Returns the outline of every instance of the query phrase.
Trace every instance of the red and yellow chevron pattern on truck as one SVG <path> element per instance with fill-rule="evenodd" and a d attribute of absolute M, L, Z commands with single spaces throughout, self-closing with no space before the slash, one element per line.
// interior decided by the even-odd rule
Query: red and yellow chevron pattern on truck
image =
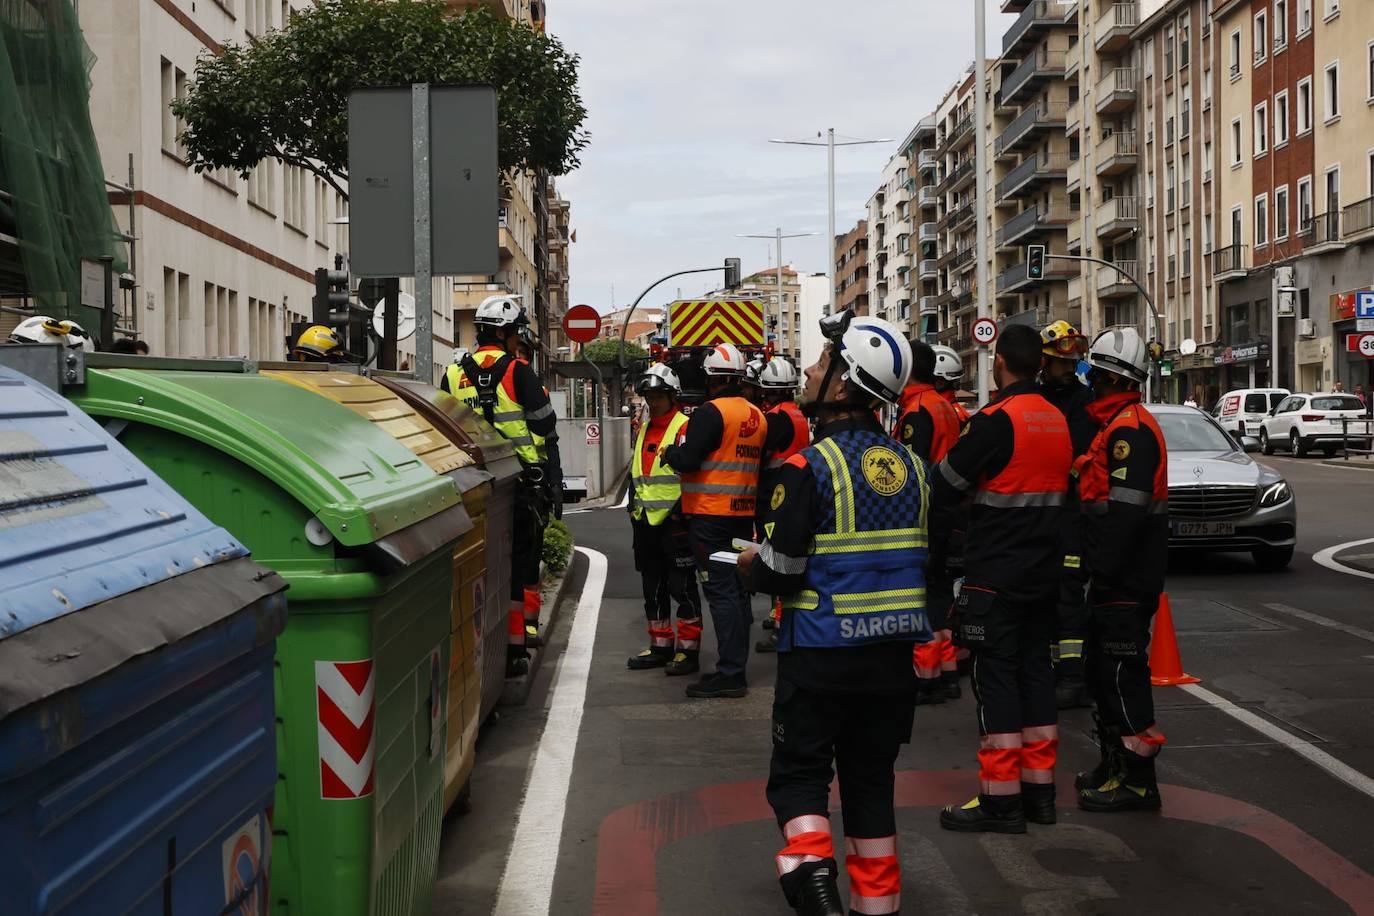
<path fill-rule="evenodd" d="M 712 300 L 679 300 L 668 305 L 669 323 L 669 346 L 673 348 L 686 347 L 709 347 L 728 342 L 743 347 L 759 347 L 765 345 L 764 318 L 764 304 L 758 299 L 716 299 Z"/>

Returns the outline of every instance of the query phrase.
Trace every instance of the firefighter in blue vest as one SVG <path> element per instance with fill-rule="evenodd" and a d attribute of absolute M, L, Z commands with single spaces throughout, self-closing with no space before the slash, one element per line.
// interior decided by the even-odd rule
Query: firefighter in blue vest
<path fill-rule="evenodd" d="M 893 805 L 894 765 L 900 746 L 910 740 L 917 691 L 912 662 L 914 644 L 933 638 L 925 612 L 928 486 L 924 463 L 887 435 L 875 416 L 876 406 L 897 402 L 913 362 L 908 342 L 891 323 L 845 312 L 821 320 L 828 344 L 817 363 L 806 370 L 802 408 L 816 423 L 813 443 L 784 462 L 768 499 L 762 547 L 746 549 L 737 560 L 742 574 L 758 590 L 783 596 L 773 717 L 773 748 L 767 794 L 786 843 L 776 858 L 777 873 L 789 905 L 806 916 L 842 916 L 835 851 L 827 812 L 832 769 L 838 772 L 852 913 L 891 914 L 900 911 L 900 872 Z"/>

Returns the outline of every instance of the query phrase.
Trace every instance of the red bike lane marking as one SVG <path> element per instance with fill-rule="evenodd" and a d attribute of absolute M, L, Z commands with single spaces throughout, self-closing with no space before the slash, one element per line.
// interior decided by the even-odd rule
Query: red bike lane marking
<path fill-rule="evenodd" d="M 598 853 L 594 905 L 595 916 L 653 916 L 658 912 L 656 864 L 660 851 L 683 838 L 754 821 L 775 819 L 764 795 L 765 780 L 752 780 L 669 794 L 636 802 L 616 810 L 602 821 L 598 834 Z M 1215 793 L 1173 785 L 1160 786 L 1167 802 L 1161 817 L 1227 829 L 1257 839 L 1351 907 L 1356 916 L 1374 916 L 1374 877 L 1285 819 L 1254 805 Z M 894 799 L 898 808 L 941 806 L 970 792 L 970 771 L 898 771 Z M 1058 785 L 1062 808 L 1075 797 L 1070 776 Z M 771 849 L 758 850 L 761 872 L 771 876 Z M 832 785 L 831 809 L 839 805 Z"/>

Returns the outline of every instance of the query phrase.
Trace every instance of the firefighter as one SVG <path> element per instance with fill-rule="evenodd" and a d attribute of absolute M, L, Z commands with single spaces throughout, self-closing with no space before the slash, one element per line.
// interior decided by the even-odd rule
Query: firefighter
<path fill-rule="evenodd" d="M 955 650 L 947 620 L 948 610 L 953 601 L 953 578 L 947 567 L 950 531 L 954 526 L 952 508 L 938 510 L 931 522 L 931 542 L 929 564 L 926 572 L 928 613 L 935 637 L 931 642 L 916 645 L 914 663 L 918 680 L 917 704 L 934 704 L 961 697 Z M 912 368 L 911 382 L 901 391 L 892 436 L 907 446 L 931 468 L 938 463 L 958 439 L 961 424 L 953 406 L 935 388 L 936 351 L 922 340 L 911 340 Z"/>
<path fill-rule="evenodd" d="M 744 398 L 754 405 L 762 409 L 764 401 L 763 389 L 759 379 L 765 363 L 761 356 L 747 362 L 743 379 L 742 392 Z"/>
<path fill-rule="evenodd" d="M 641 574 L 650 645 L 626 662 L 631 670 L 665 668 L 668 675 L 687 675 L 697 671 L 702 622 L 701 601 L 694 575 L 695 565 L 680 504 L 681 486 L 679 475 L 664 463 L 663 449 L 675 441 L 687 423 L 687 416 L 678 410 L 679 378 L 667 365 L 655 364 L 638 380 L 635 389 L 648 405 L 649 417 L 636 434 L 632 459 L 628 505 L 632 525 L 635 568 Z M 677 602 L 678 617 L 675 652 L 671 602 Z"/>
<path fill-rule="evenodd" d="M 764 513 L 778 473 L 784 462 L 810 443 L 810 425 L 795 400 L 798 378 L 796 368 L 785 357 L 775 356 L 768 361 L 759 372 L 759 384 L 763 397 L 762 405 L 768 427 L 763 464 L 760 474 L 759 499 L 756 508 L 760 532 Z M 775 596 L 769 616 L 763 622 L 763 627 L 771 632 L 754 646 L 759 653 L 775 653 L 778 639 L 775 626 L 781 612 L 780 603 Z"/>
<path fill-rule="evenodd" d="M 542 533 L 549 511 L 543 464 L 548 460 L 533 437 L 550 435 L 556 429 L 556 419 L 546 391 L 528 363 L 514 355 L 520 328 L 529 322 L 512 296 L 492 296 L 482 301 L 473 317 L 479 348 L 448 369 L 440 386 L 484 416 L 502 436 L 511 441 L 523 469 L 516 491 L 511 567 L 510 604 L 507 629 L 507 676 L 518 676 L 528 672 L 528 642 L 532 648 L 538 635 L 526 633 L 525 588 L 537 584 L 538 559 L 542 551 Z"/>
<path fill-rule="evenodd" d="M 557 426 L 546 435 L 530 431 L 536 450 L 542 457 L 540 467 L 543 473 L 542 486 L 548 510 L 542 518 L 544 523 L 534 536 L 535 542 L 542 545 L 549 518 L 561 519 L 563 510 L 562 489 L 563 478 Z M 539 629 L 542 610 L 542 594 L 540 584 L 540 567 L 542 560 L 542 549 L 530 553 L 527 559 L 528 565 L 524 572 L 526 584 L 524 592 L 524 619 L 527 648 L 538 648 L 544 645 Z M 537 336 L 528 324 L 520 325 L 517 335 L 517 349 L 515 355 L 527 362 L 531 368 L 535 367 L 540 346 Z M 544 396 L 549 397 L 548 388 L 544 387 Z"/>
<path fill-rule="evenodd" d="M 816 422 L 814 443 L 785 461 L 768 499 L 763 546 L 743 551 L 738 561 L 742 574 L 760 589 L 784 595 L 772 727 L 773 747 L 766 793 L 785 840 L 775 862 L 784 896 L 797 913 L 844 916 L 837 884 L 838 869 L 828 814 L 832 770 L 838 773 L 852 913 L 887 914 L 900 911 L 900 872 L 894 814 L 894 764 L 901 745 L 911 740 L 916 684 L 911 664 L 914 643 L 931 638 L 923 586 L 928 488 L 925 464 L 887 435 L 873 413 L 876 406 L 895 403 L 910 373 L 911 355 L 907 342 L 892 324 L 845 311 L 821 320 L 828 344 L 805 374 L 804 409 Z"/>
<path fill-rule="evenodd" d="M 963 559 L 964 580 L 954 607 L 956 637 L 972 650 L 972 678 L 980 736 L 980 793 L 963 806 L 949 805 L 940 813 L 940 825 L 949 830 L 1025 833 L 1026 822 L 1054 824 L 1054 769 L 1058 739 L 1053 673 L 1050 656 L 1061 561 L 1058 533 L 1072 461 L 1072 447 L 1065 417 L 1040 394 L 1035 380 L 1041 363 L 1040 336 L 1030 325 L 1006 327 L 997 343 L 993 372 L 999 396 L 972 416 L 962 435 L 933 473 L 933 501 L 937 507 L 969 499 L 968 530 Z"/>
<path fill-rule="evenodd" d="M 341 343 L 334 329 L 321 325 L 308 326 L 298 337 L 291 352 L 291 360 L 306 362 L 326 361 L 334 362 L 341 349 Z"/>
<path fill-rule="evenodd" d="M 1091 706 L 1083 676 L 1083 647 L 1088 625 L 1086 599 L 1087 570 L 1082 560 L 1082 521 L 1075 480 L 1071 479 L 1061 523 L 1062 567 L 1058 604 L 1055 660 L 1056 698 L 1059 709 Z M 1067 421 L 1075 459 L 1086 451 L 1100 426 L 1088 412 L 1092 391 L 1080 381 L 1077 373 L 1078 363 L 1086 353 L 1088 343 L 1085 337 L 1068 321 L 1058 320 L 1040 330 L 1043 360 L 1039 379 L 1042 395 L 1063 413 Z"/>
<path fill-rule="evenodd" d="M 746 371 L 744 355 L 730 343 L 714 347 L 702 361 L 709 399 L 694 410 L 677 443 L 665 449 L 665 461 L 681 475 L 683 511 L 687 514 L 691 544 L 713 620 L 718 647 L 717 670 L 686 687 L 687 696 L 701 698 L 741 698 L 747 693 L 746 667 L 749 650 L 749 630 L 753 620 L 748 596 L 730 565 L 710 559 L 712 554 L 733 550 L 735 540 L 749 541 L 752 537 L 760 464 L 766 437 L 765 415 L 742 396 L 740 386 Z"/>
<path fill-rule="evenodd" d="M 957 352 L 946 345 L 934 345 L 933 349 L 936 355 L 935 376 L 935 387 L 941 396 L 954 407 L 961 425 L 967 422 L 970 416 L 969 412 L 957 399 L 959 384 L 964 374 L 964 366 Z"/>
<path fill-rule="evenodd" d="M 1149 630 L 1164 587 L 1168 542 L 1166 442 L 1155 419 L 1142 403 L 1139 385 L 1148 377 L 1149 357 L 1146 345 L 1134 328 L 1112 328 L 1097 336 L 1088 352 L 1089 379 L 1096 398 L 1087 409 L 1102 426 L 1085 454 L 1075 464 L 1085 524 L 1084 537 L 1089 576 L 1089 635 L 1086 646 L 1086 679 L 1095 703 L 1101 762 L 1093 772 L 1078 774 L 1079 806 L 1088 811 L 1156 810 L 1161 807 L 1154 762 L 1166 739 L 1156 726 L 1148 659 Z"/>

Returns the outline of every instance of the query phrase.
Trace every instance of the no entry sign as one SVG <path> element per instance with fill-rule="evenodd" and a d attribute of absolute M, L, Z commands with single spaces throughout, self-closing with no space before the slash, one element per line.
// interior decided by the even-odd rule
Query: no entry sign
<path fill-rule="evenodd" d="M 601 316 L 593 307 L 583 304 L 572 306 L 565 314 L 563 322 L 563 328 L 566 335 L 570 340 L 580 343 L 586 343 L 596 338 L 601 330 Z"/>

